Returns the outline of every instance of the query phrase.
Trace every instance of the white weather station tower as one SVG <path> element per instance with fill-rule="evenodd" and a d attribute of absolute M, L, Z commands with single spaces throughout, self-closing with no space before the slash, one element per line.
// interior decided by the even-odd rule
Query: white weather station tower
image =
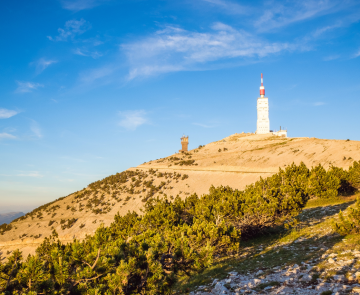
<path fill-rule="evenodd" d="M 263 74 L 261 73 L 260 97 L 257 98 L 257 129 L 256 133 L 259 134 L 265 134 L 270 133 L 269 109 L 268 99 L 265 95 L 265 89 L 263 85 Z"/>
<path fill-rule="evenodd" d="M 270 130 L 269 110 L 269 106 L 268 99 L 265 95 L 265 88 L 263 84 L 263 74 L 261 73 L 260 97 L 257 98 L 257 127 L 256 134 L 265 134 L 272 133 L 272 135 L 280 136 L 283 137 L 287 137 L 287 130 L 281 129 L 277 131 L 274 131 Z"/>

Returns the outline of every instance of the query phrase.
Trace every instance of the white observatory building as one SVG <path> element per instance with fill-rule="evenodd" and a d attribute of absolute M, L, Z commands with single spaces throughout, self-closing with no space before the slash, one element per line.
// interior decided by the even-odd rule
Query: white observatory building
<path fill-rule="evenodd" d="M 263 74 L 261 73 L 260 97 L 257 98 L 257 127 L 256 134 L 265 134 L 270 133 L 270 129 L 269 112 L 268 98 L 266 97 L 265 96 L 265 89 L 263 85 Z"/>
<path fill-rule="evenodd" d="M 274 132 L 270 130 L 269 110 L 269 106 L 268 99 L 265 95 L 265 88 L 263 84 L 263 74 L 261 73 L 260 97 L 257 98 L 257 125 L 256 134 L 266 134 L 271 133 L 274 135 L 283 137 L 287 137 L 287 130 L 281 130 L 281 126 L 279 131 Z"/>

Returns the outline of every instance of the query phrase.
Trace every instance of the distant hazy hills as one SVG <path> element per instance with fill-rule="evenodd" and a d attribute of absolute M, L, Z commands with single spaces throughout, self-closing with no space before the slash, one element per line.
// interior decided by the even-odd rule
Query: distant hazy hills
<path fill-rule="evenodd" d="M 15 219 L 24 215 L 24 213 L 22 212 L 8 212 L 10 213 L 6 213 L 0 214 L 0 225 L 4 223 L 9 223 Z"/>

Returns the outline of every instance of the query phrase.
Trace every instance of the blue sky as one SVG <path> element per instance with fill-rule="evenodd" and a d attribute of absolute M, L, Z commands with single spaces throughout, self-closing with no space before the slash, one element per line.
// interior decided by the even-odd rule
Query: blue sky
<path fill-rule="evenodd" d="M 0 127 L 0 212 L 19 210 L 26 211 L 44 203 L 81 189 L 91 182 L 150 160 L 170 155 L 180 148 L 180 137 L 185 134 L 190 136 L 190 148 L 217 140 L 237 132 L 254 132 L 256 128 L 256 99 L 259 93 L 260 73 L 264 73 L 264 83 L 269 100 L 271 129 L 287 127 L 289 136 L 305 136 L 323 138 L 360 140 L 358 116 L 360 85 L 360 1 L 315 0 L 294 1 L 162 0 L 143 1 L 89 0 L 17 0 L 1 2 L 0 12 Z"/>

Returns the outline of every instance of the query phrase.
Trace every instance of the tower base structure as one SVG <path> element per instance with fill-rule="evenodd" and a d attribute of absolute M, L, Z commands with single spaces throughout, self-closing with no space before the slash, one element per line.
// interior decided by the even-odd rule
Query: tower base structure
<path fill-rule="evenodd" d="M 272 132 L 272 133 L 274 136 L 285 137 L 286 139 L 287 135 L 287 130 L 282 130 L 280 126 L 280 130 Z"/>
<path fill-rule="evenodd" d="M 257 99 L 257 127 L 256 134 L 266 134 L 270 133 L 270 129 L 269 112 L 268 98 L 261 95 L 262 96 Z"/>

